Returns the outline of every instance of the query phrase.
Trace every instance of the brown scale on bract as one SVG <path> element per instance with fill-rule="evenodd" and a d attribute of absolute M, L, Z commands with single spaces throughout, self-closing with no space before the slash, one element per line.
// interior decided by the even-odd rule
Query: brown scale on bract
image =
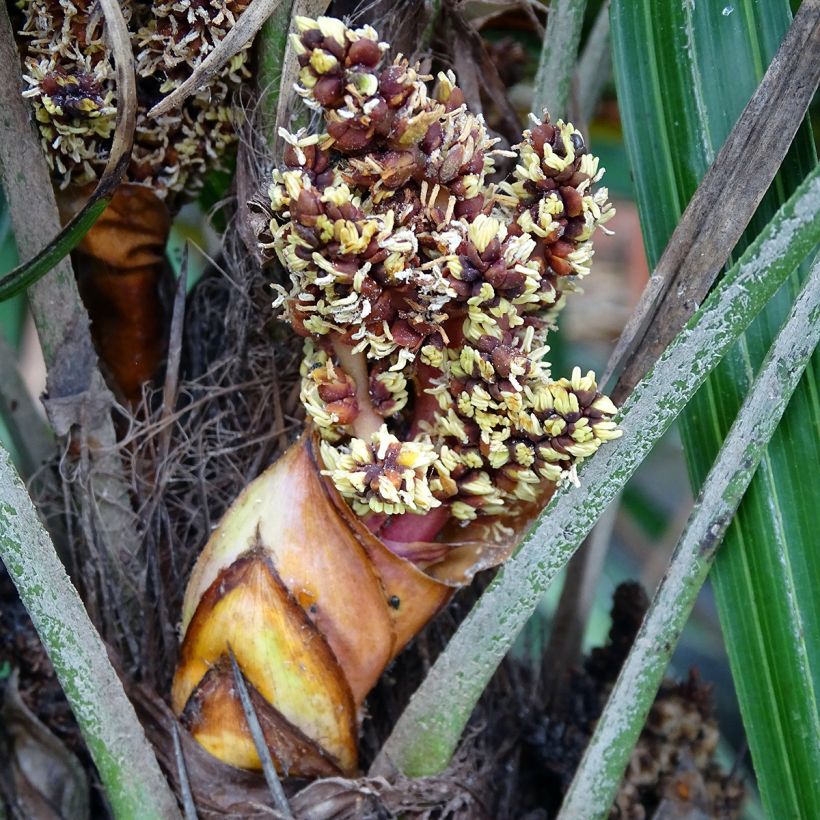
<path fill-rule="evenodd" d="M 138 110 L 133 155 L 126 179 L 149 187 L 161 198 L 185 198 L 200 189 L 204 171 L 217 164 L 236 139 L 236 128 L 242 114 L 232 101 L 233 93 L 249 75 L 247 48 L 238 54 L 209 85 L 187 100 L 179 109 L 156 120 L 147 117 L 147 110 L 190 73 L 223 37 L 248 4 L 234 0 L 181 0 L 177 2 L 151 3 L 129 0 L 120 4 L 132 35 L 138 86 Z M 20 4 L 23 20 L 20 31 L 24 73 L 28 88 L 23 94 L 31 100 L 49 164 L 59 188 L 95 182 L 105 166 L 115 125 L 117 109 L 115 71 L 103 34 L 103 17 L 97 0 L 28 0 Z"/>
<path fill-rule="evenodd" d="M 275 171 L 269 191 L 271 240 L 261 246 L 265 254 L 275 252 L 290 275 L 290 288 L 278 287 L 277 304 L 297 331 L 307 337 L 306 362 L 340 344 L 366 359 L 371 403 L 388 427 L 357 437 L 356 419 L 336 409 L 338 398 L 330 390 L 324 400 L 310 375 L 303 380 L 303 399 L 326 443 L 321 450 L 334 484 L 357 512 L 384 510 L 425 514 L 434 503 L 448 505 L 451 517 L 465 524 L 479 516 L 509 517 L 566 478 L 575 481 L 575 466 L 620 432 L 611 420 L 617 408 L 598 392 L 594 374 L 575 369 L 570 379 L 553 380 L 546 362 L 546 336 L 566 297 L 589 271 L 593 233 L 614 214 L 605 189 L 594 187 L 604 173 L 571 123 L 534 120 L 515 149 L 517 164 L 512 182 L 494 186 L 485 181 L 493 169 L 494 143 L 481 116 L 468 112 L 453 73 L 441 74 L 431 95 L 424 77 L 401 56 L 385 65 L 386 46 L 371 27 L 352 30 L 336 19 L 298 19 L 293 41 L 300 65 L 298 90 L 309 105 L 324 114 L 327 131 L 321 134 L 279 132 L 287 144 L 282 168 Z M 426 500 L 419 505 L 400 503 L 405 486 L 383 478 L 379 457 L 363 469 L 363 455 L 381 452 L 385 434 L 397 436 L 403 445 L 421 444 L 435 454 L 424 472 L 414 471 L 413 484 Z"/>

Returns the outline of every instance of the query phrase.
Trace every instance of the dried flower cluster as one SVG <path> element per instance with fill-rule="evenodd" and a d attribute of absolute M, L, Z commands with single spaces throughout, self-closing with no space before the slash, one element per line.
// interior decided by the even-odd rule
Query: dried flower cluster
<path fill-rule="evenodd" d="M 737 773 L 727 773 L 719 763 L 718 749 L 720 737 L 710 685 L 701 681 L 696 671 L 691 669 L 687 678 L 678 682 L 668 678 L 663 681 L 636 744 L 609 815 L 612 820 L 644 820 L 648 818 L 718 818 L 728 820 L 742 816 L 744 785 Z M 582 663 L 573 668 L 547 711 L 535 719 L 523 742 L 522 755 L 531 770 L 540 773 L 538 796 L 566 794 L 622 667 L 634 643 L 650 601 L 638 582 L 620 583 L 614 593 L 611 611 L 611 626 L 606 644 L 593 649 Z M 546 807 L 551 815 L 558 805 Z"/>
<path fill-rule="evenodd" d="M 701 684 L 696 673 L 690 672 L 688 679 L 679 683 L 668 679 L 663 682 L 631 758 L 610 816 L 632 820 L 644 820 L 648 815 L 646 808 L 647 793 L 653 793 L 661 798 L 661 805 L 682 814 L 687 810 L 694 816 L 732 818 L 740 815 L 744 794 L 742 782 L 727 774 L 715 759 L 720 738 L 711 697 L 711 687 Z"/>
<path fill-rule="evenodd" d="M 447 517 L 465 523 L 482 517 L 500 524 L 574 472 L 574 466 L 620 433 L 612 420 L 617 408 L 597 390 L 594 375 L 575 369 L 569 379 L 553 380 L 545 360 L 547 334 L 567 295 L 590 270 L 592 234 L 614 214 L 605 188 L 594 189 L 603 172 L 572 124 L 535 119 L 515 149 L 516 166 L 512 183 L 488 184 L 497 151 L 481 116 L 468 112 L 453 73 L 440 74 L 431 93 L 425 76 L 400 56 L 385 66 L 385 45 L 370 26 L 354 30 L 332 18 L 298 19 L 293 41 L 301 67 L 298 90 L 309 105 L 325 114 L 326 134 L 280 133 L 286 143 L 283 168 L 275 171 L 269 194 L 270 233 L 259 238 L 264 252 L 278 257 L 291 278 L 276 300 L 293 327 L 306 338 L 302 399 L 322 438 L 323 465 L 338 490 L 374 529 L 387 517 L 446 508 Z"/>
<path fill-rule="evenodd" d="M 178 0 L 163 2 L 123 0 L 121 7 L 131 32 L 138 86 L 138 111 L 134 150 L 127 180 L 148 185 L 161 197 L 192 193 L 202 184 L 203 171 L 216 163 L 236 138 L 236 125 L 241 113 L 232 101 L 233 92 L 248 74 L 248 49 L 241 51 L 211 83 L 186 101 L 180 109 L 157 119 L 147 118 L 147 111 L 178 84 L 204 59 L 248 5 L 249 0 Z M 104 21 L 98 0 L 23 0 L 19 5 L 23 17 L 19 33 L 27 90 L 23 93 L 31 99 L 49 163 L 60 187 L 93 182 L 99 175 L 108 157 L 117 114 L 115 73 L 111 54 L 104 37 Z"/>

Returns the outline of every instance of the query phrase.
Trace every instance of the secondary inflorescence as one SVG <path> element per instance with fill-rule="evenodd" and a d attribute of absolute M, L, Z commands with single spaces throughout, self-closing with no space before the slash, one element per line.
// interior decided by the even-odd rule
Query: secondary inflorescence
<path fill-rule="evenodd" d="M 453 73 L 439 73 L 435 86 L 402 56 L 385 63 L 386 46 L 369 25 L 355 30 L 332 18 L 298 19 L 293 41 L 300 65 L 298 94 L 325 118 L 325 133 L 279 131 L 286 144 L 281 168 L 276 170 L 268 192 L 270 228 L 259 238 L 263 253 L 278 257 L 289 276 L 289 286 L 277 285 L 277 300 L 288 322 L 306 338 L 302 375 L 302 401 L 321 437 L 321 454 L 327 474 L 358 515 L 373 519 L 446 508 L 449 518 L 465 523 L 487 515 L 501 522 L 566 478 L 575 480 L 574 467 L 620 433 L 612 419 L 617 408 L 598 391 L 594 375 L 575 369 L 570 378 L 552 379 L 546 356 L 546 337 L 565 299 L 590 270 L 593 233 L 615 214 L 604 188 L 595 188 L 603 172 L 572 124 L 535 119 L 513 152 L 499 151 L 481 116 L 468 111 Z M 516 158 L 512 182 L 489 181 L 499 153 Z"/>
<path fill-rule="evenodd" d="M 138 85 L 138 108 L 134 147 L 127 180 L 148 185 L 162 198 L 190 195 L 203 184 L 203 171 L 218 164 L 228 148 L 236 141 L 236 128 L 241 118 L 241 110 L 232 99 L 241 82 L 249 77 L 247 48 L 241 51 L 210 83 L 200 89 L 177 110 L 155 119 L 147 116 L 148 110 L 189 75 L 224 37 L 250 0 L 175 0 L 171 2 L 123 1 L 120 5 L 130 30 Z M 27 90 L 23 94 L 31 100 L 49 163 L 58 186 L 84 185 L 97 180 L 109 156 L 117 115 L 117 93 L 113 58 L 104 36 L 104 20 L 98 0 L 22 0 L 18 5 L 23 16 L 19 34 Z"/>

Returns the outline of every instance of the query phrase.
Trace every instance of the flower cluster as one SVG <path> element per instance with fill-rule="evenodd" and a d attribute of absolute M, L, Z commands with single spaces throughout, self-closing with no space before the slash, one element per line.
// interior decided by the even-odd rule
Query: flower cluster
<path fill-rule="evenodd" d="M 287 288 L 276 284 L 278 305 L 295 330 L 306 337 L 302 399 L 322 438 L 322 457 L 331 480 L 357 513 L 422 514 L 446 505 L 450 518 L 465 523 L 486 515 L 502 519 L 542 497 L 548 488 L 574 474 L 574 466 L 620 433 L 612 420 L 617 408 L 598 392 L 594 376 L 575 369 L 570 379 L 553 380 L 544 357 L 546 336 L 565 297 L 590 270 L 592 234 L 614 214 L 605 188 L 594 188 L 603 173 L 578 132 L 568 123 L 535 120 L 512 155 L 518 160 L 511 183 L 488 184 L 497 151 L 481 116 L 468 112 L 453 73 L 439 74 L 435 87 L 401 56 L 385 64 L 386 47 L 370 27 L 353 30 L 332 18 L 298 19 L 293 41 L 300 65 L 298 93 L 325 117 L 326 133 L 279 132 L 286 143 L 282 167 L 275 171 L 269 190 L 269 231 L 259 238 L 263 253 L 278 257 L 290 278 Z"/>
<path fill-rule="evenodd" d="M 202 183 L 203 170 L 217 162 L 235 140 L 240 111 L 232 102 L 233 92 L 248 74 L 246 49 L 236 56 L 207 87 L 201 89 L 177 110 L 157 119 L 147 118 L 147 111 L 187 76 L 214 47 L 248 5 L 248 0 L 179 0 L 149 3 L 142 0 L 125 0 L 120 5 L 131 32 L 138 86 L 138 107 L 134 149 L 127 177 L 129 181 L 148 185 L 162 198 L 193 193 Z M 59 187 L 88 184 L 98 178 L 108 157 L 117 114 L 115 70 L 104 36 L 104 21 L 98 0 L 24 0 L 20 5 L 22 20 L 19 33 L 27 89 L 23 94 L 32 100 L 45 152 Z"/>
<path fill-rule="evenodd" d="M 399 515 L 408 512 L 424 513 L 442 504 L 432 495 L 427 477 L 429 468 L 438 462 L 439 456 L 432 444 L 425 440 L 402 442 L 388 432 L 385 424 L 373 435 L 370 444 L 354 437 L 344 452 L 323 442 L 321 450 L 325 466 L 340 493 L 348 500 L 357 514 L 365 515 L 371 512 L 388 515 Z"/>

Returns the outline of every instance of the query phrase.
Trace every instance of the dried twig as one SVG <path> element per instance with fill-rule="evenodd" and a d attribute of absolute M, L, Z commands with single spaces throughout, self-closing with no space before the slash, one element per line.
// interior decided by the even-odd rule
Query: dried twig
<path fill-rule="evenodd" d="M 148 117 L 157 118 L 180 106 L 188 97 L 209 83 L 228 62 L 234 56 L 252 40 L 267 20 L 283 0 L 253 0 L 225 37 L 202 61 L 188 78 L 162 100 L 149 110 Z"/>
<path fill-rule="evenodd" d="M 183 327 L 185 315 L 186 292 L 188 272 L 189 247 L 187 241 L 184 246 L 173 307 L 171 322 L 167 363 L 163 391 L 162 413 L 160 419 L 161 423 L 165 423 L 173 412 L 176 405 L 179 385 Z M 164 424 L 163 428 L 160 433 L 160 458 L 163 462 L 167 458 L 171 431 L 170 425 Z"/>
<path fill-rule="evenodd" d="M 195 803 L 192 792 L 179 733 L 179 728 L 176 722 L 172 723 L 173 736 L 174 754 L 177 767 L 177 774 L 179 782 L 179 789 L 185 820 L 197 820 L 197 813 Z"/>
<path fill-rule="evenodd" d="M 284 817 L 289 818 L 293 817 L 268 747 L 261 725 L 250 697 L 244 677 L 233 652 L 230 647 L 228 649 L 236 687 L 242 707 L 256 750 L 261 762 L 264 776 L 278 810 Z"/>
<path fill-rule="evenodd" d="M 464 15 L 461 4 L 452 0 L 444 0 L 442 18 L 447 27 L 447 35 L 455 71 L 469 110 L 476 112 L 483 112 L 480 91 L 484 91 L 499 111 L 500 119 L 499 130 L 511 142 L 516 142 L 521 136 L 521 125 L 518 115 L 509 98 L 506 87 L 500 77 L 497 67 L 491 58 L 478 31 Z"/>

